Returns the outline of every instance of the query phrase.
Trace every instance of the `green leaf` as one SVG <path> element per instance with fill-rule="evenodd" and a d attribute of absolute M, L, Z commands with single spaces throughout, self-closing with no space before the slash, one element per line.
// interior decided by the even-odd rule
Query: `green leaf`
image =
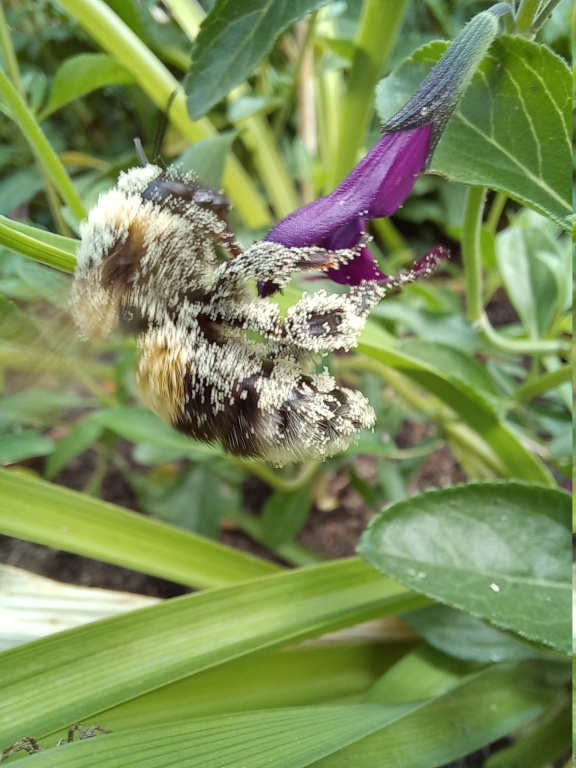
<path fill-rule="evenodd" d="M 220 586 L 278 570 L 277 566 L 212 541 L 91 497 L 15 472 L 0 470 L 0 532 L 8 535 L 82 555 L 196 587 Z"/>
<path fill-rule="evenodd" d="M 564 248 L 541 227 L 535 224 L 531 226 L 510 226 L 496 237 L 496 248 L 498 266 L 511 301 L 519 315 L 528 335 L 532 338 L 540 338 L 546 334 L 557 314 L 566 308 L 566 287 L 570 284 L 566 277 L 569 273 L 570 248 L 567 241 Z"/>
<path fill-rule="evenodd" d="M 74 424 L 66 436 L 57 442 L 52 453 L 48 458 L 45 467 L 45 475 L 47 479 L 51 479 L 73 459 L 88 449 L 93 443 L 97 441 L 102 433 L 103 428 L 89 419 Z"/>
<path fill-rule="evenodd" d="M 18 170 L 14 170 L 0 181 L 0 213 L 9 215 L 22 204 L 27 203 L 41 190 L 44 188 L 44 181 L 38 170 L 35 166 L 29 166 Z M 3 214 L 2 218 L 9 221 Z"/>
<path fill-rule="evenodd" d="M 404 655 L 409 647 L 405 643 L 375 642 L 366 644 L 353 639 L 350 643 L 340 642 L 332 644 L 301 644 L 294 647 L 250 654 L 161 688 L 98 714 L 98 719 L 113 731 L 142 727 L 160 722 L 176 722 L 204 716 L 282 707 L 339 702 L 363 694 L 378 678 Z M 57 732 L 57 738 L 65 736 L 65 732 Z"/>
<path fill-rule="evenodd" d="M 34 757 L 38 766 L 87 767 L 110 768 L 124 766 L 135 758 L 141 768 L 175 767 L 195 764 L 204 768 L 227 768 L 232 765 L 260 768 L 273 765 L 285 768 L 304 768 L 378 730 L 414 708 L 414 704 L 394 705 L 357 705 L 285 709 L 202 718 L 175 725 L 168 723 L 147 728 L 96 736 L 42 752 Z"/>
<path fill-rule="evenodd" d="M 373 566 L 404 584 L 437 600 L 485 619 L 531 640 L 546 644 L 565 653 L 570 653 L 571 643 L 570 623 L 571 583 L 570 495 L 562 491 L 535 484 L 505 482 L 471 484 L 428 492 L 393 505 L 376 517 L 362 537 L 359 552 Z"/>
<path fill-rule="evenodd" d="M 557 692 L 542 683 L 543 666 L 524 662 L 493 665 L 467 678 L 460 684 L 441 695 L 426 701 L 412 711 L 354 745 L 314 764 L 314 768 L 373 768 L 377 766 L 398 766 L 402 768 L 439 768 L 449 762 L 472 752 L 509 733 L 541 712 Z"/>
<path fill-rule="evenodd" d="M 0 427 L 17 426 L 24 424 L 39 424 L 48 423 L 53 419 L 53 414 L 63 409 L 79 407 L 89 405 L 91 401 L 78 395 L 68 393 L 51 391 L 37 388 L 30 388 L 4 397 L 0 401 Z"/>
<path fill-rule="evenodd" d="M 432 161 L 431 170 L 458 182 L 489 187 L 507 194 L 520 203 L 543 213 L 568 231 L 572 211 L 570 178 L 571 158 L 570 122 L 571 88 L 570 70 L 565 62 L 547 47 L 520 37 L 503 36 L 495 41 L 447 126 Z M 397 71 L 380 82 L 377 92 L 377 104 L 380 117 L 385 121 L 405 103 L 446 49 L 446 43 L 435 42 L 416 51 Z"/>
<path fill-rule="evenodd" d="M 21 737 L 23 733 L 46 734 L 182 678 L 250 653 L 315 636 L 379 616 L 419 607 L 424 601 L 355 558 L 257 578 L 237 585 L 188 595 L 53 635 L 0 654 L 0 677 L 3 689 L 0 731 L 7 742 Z"/>
<path fill-rule="evenodd" d="M 363 700 L 372 703 L 387 703 L 422 700 L 441 695 L 464 681 L 466 677 L 478 670 L 478 665 L 453 658 L 438 651 L 424 643 L 407 654 L 383 674 L 369 690 Z"/>
<path fill-rule="evenodd" d="M 564 762 L 564 758 L 571 748 L 571 700 L 560 700 L 551 704 L 546 711 L 541 714 L 532 728 L 509 746 L 492 754 L 485 763 L 484 768 L 540 768 L 551 765 L 568 767 L 570 762 Z"/>
<path fill-rule="evenodd" d="M 395 349 L 374 346 L 364 341 L 375 337 L 375 330 L 372 325 L 368 324 L 358 348 L 373 358 L 390 366 L 423 386 L 439 398 L 462 418 L 494 452 L 502 464 L 502 474 L 523 479 L 547 483 L 555 486 L 556 482 L 548 470 L 522 442 L 513 430 L 500 418 L 491 402 L 481 393 L 465 382 L 454 378 L 448 373 Z"/>
<path fill-rule="evenodd" d="M 19 461 L 33 457 L 46 455 L 54 450 L 54 442 L 48 438 L 31 430 L 16 433 L 0 435 L 0 462 L 2 464 Z"/>
<path fill-rule="evenodd" d="M 62 107 L 80 97 L 98 89 L 111 85 L 126 84 L 136 82 L 134 76 L 109 55 L 102 53 L 83 53 L 65 60 L 55 74 L 48 103 L 38 119 L 43 120 Z"/>
<path fill-rule="evenodd" d="M 313 483 L 309 482 L 295 491 L 290 493 L 283 491 L 273 493 L 266 501 L 261 516 L 263 542 L 268 546 L 274 549 L 291 540 L 296 536 L 308 518 L 311 508 L 313 489 Z"/>
<path fill-rule="evenodd" d="M 159 472 L 153 478 L 143 478 L 137 475 L 131 476 L 131 482 L 136 489 L 140 500 L 146 511 L 169 523 L 211 538 L 217 538 L 219 530 L 219 522 L 227 515 L 231 516 L 241 507 L 238 488 L 216 474 L 213 467 L 204 463 L 199 465 L 192 465 L 178 472 L 176 477 L 168 477 L 166 482 L 162 482 L 162 477 Z"/>
<path fill-rule="evenodd" d="M 487 371 L 477 360 L 452 346 L 442 343 L 437 343 L 411 338 L 407 338 L 401 342 L 400 349 L 407 354 L 426 362 L 445 372 L 449 373 L 451 376 L 488 395 L 496 395 L 496 390 L 494 384 Z"/>
<path fill-rule="evenodd" d="M 200 765 L 204 768 L 227 768 L 232 765 L 262 768 L 266 766 L 330 768 L 373 768 L 377 766 L 400 766 L 404 768 L 434 768 L 481 747 L 510 732 L 540 712 L 550 701 L 553 692 L 541 681 L 542 669 L 519 664 L 494 666 L 468 678 L 458 687 L 444 695 L 425 702 L 304 707 L 200 718 L 177 724 L 167 723 L 151 727 L 97 736 L 43 752 L 33 757 L 39 768 L 120 768 L 133 763 L 145 768 Z M 439 738 L 439 734 L 450 734 L 450 738 Z"/>
<path fill-rule="evenodd" d="M 299 19 L 325 5 L 328 0 L 293 0 L 289 4 L 272 0 L 243 0 L 242 4 L 234 0 L 217 0 L 202 24 L 193 49 L 193 62 L 185 81 L 189 115 L 196 121 L 253 72 L 259 62 L 271 49 L 276 39 L 286 28 Z"/>
<path fill-rule="evenodd" d="M 433 605 L 404 615 L 403 619 L 434 648 L 460 659 L 487 663 L 508 660 L 533 658 L 541 655 L 541 651 L 490 625 L 478 618 L 444 605 Z"/>
<path fill-rule="evenodd" d="M 121 407 L 97 412 L 91 415 L 91 420 L 114 433 L 133 442 L 148 443 L 173 451 L 175 455 L 189 458 L 195 461 L 203 461 L 213 459 L 221 453 L 217 448 L 198 442 L 186 437 L 167 425 L 148 409 L 144 408 Z"/>
<path fill-rule="evenodd" d="M 237 134 L 231 131 L 219 134 L 217 136 L 202 140 L 192 145 L 178 160 L 178 166 L 185 170 L 193 171 L 203 183 L 216 188 L 221 188 L 226 161 L 232 149 L 232 145 Z"/>

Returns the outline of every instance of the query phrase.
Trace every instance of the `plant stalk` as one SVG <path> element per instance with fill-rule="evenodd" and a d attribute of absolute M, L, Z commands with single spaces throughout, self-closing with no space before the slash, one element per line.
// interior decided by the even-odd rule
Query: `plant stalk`
<path fill-rule="evenodd" d="M 374 90 L 382 71 L 394 48 L 408 5 L 407 0 L 364 0 L 358 35 L 355 44 L 356 49 L 344 97 L 338 134 L 338 146 L 331 179 L 331 188 L 336 187 L 353 167 L 356 162 L 358 152 L 365 140 L 373 107 Z"/>

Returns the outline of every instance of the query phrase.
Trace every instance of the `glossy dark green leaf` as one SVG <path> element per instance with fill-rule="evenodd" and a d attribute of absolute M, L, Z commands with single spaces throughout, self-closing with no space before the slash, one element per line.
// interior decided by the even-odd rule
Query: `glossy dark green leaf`
<path fill-rule="evenodd" d="M 133 83 L 135 78 L 120 64 L 109 55 L 102 53 L 82 53 L 64 61 L 57 71 L 53 81 L 49 100 L 40 118 L 44 119 L 60 108 L 80 97 L 100 88 L 110 85 Z"/>
<path fill-rule="evenodd" d="M 569 125 L 571 98 L 571 81 L 569 69 L 565 62 L 547 47 L 520 37 L 503 36 L 495 41 L 449 122 L 432 160 L 431 170 L 459 182 L 472 185 L 484 185 L 507 194 L 519 202 L 543 213 L 568 231 L 572 210 L 570 177 L 571 145 Z M 446 43 L 435 42 L 418 50 L 393 74 L 381 81 L 377 93 L 377 104 L 380 116 L 385 121 L 405 103 L 446 49 Z"/>
<path fill-rule="evenodd" d="M 393 505 L 378 515 L 364 534 L 359 549 L 361 555 L 376 568 L 409 587 L 439 601 L 478 616 L 530 639 L 549 645 L 565 653 L 571 650 L 570 610 L 571 606 L 571 580 L 570 495 L 562 491 L 534 484 L 514 482 L 477 483 L 427 492 Z"/>
<path fill-rule="evenodd" d="M 195 120 L 201 117 L 214 105 L 252 73 L 261 59 L 270 51 L 276 39 L 289 25 L 326 4 L 328 0 L 293 0 L 289 3 L 272 0 L 244 0 L 240 3 L 235 0 L 217 0 L 202 25 L 193 50 L 193 62 L 185 82 L 189 114 Z"/>

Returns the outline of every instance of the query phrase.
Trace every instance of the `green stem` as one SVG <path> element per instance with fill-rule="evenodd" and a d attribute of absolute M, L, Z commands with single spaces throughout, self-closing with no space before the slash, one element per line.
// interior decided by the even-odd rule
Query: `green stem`
<path fill-rule="evenodd" d="M 389 218 L 375 219 L 370 223 L 389 253 L 409 252 L 410 248 L 406 240 L 403 236 L 397 229 Z"/>
<path fill-rule="evenodd" d="M 4 72 L 0 69 L 0 98 L 9 109 L 12 118 L 20 128 L 40 166 L 46 173 L 58 191 L 63 200 L 70 208 L 77 221 L 85 219 L 86 213 L 80 198 L 77 194 L 65 169 L 43 132 L 32 113 Z"/>
<path fill-rule="evenodd" d="M 536 34 L 547 19 L 551 15 L 553 11 L 559 4 L 561 0 L 549 0 L 549 1 L 540 12 L 539 12 L 532 25 L 531 30 L 533 34 Z"/>
<path fill-rule="evenodd" d="M 311 45 L 316 29 L 316 13 L 313 13 L 306 28 L 305 35 L 299 46 L 296 60 L 292 66 L 290 86 L 279 111 L 275 116 L 273 122 L 273 130 L 277 141 L 282 135 L 290 115 L 294 108 L 294 99 L 298 89 L 298 85 L 300 76 L 305 59 Z"/>
<path fill-rule="evenodd" d="M 244 143 L 251 152 L 259 175 L 270 199 L 271 204 L 275 214 L 278 218 L 284 217 L 300 206 L 292 178 L 278 150 L 273 131 L 265 119 L 260 116 L 250 116 L 239 122 L 238 126 L 242 129 L 241 137 Z M 241 87 L 244 92 L 248 92 L 248 88 Z"/>
<path fill-rule="evenodd" d="M 0 4 L 0 51 L 5 62 L 7 72 L 16 90 L 21 94 L 23 92 L 17 58 L 13 47 L 8 25 L 5 16 L 2 4 Z"/>
<path fill-rule="evenodd" d="M 332 167 L 333 160 L 338 150 L 338 126 L 340 122 L 343 86 L 342 71 L 328 68 L 316 67 L 316 93 L 317 119 L 317 130 L 319 153 L 322 162 L 324 181 L 327 181 L 327 169 Z M 325 14 L 321 13 L 317 22 L 318 34 L 328 39 L 337 35 L 333 20 L 325 18 Z M 322 192 L 331 191 L 323 185 Z"/>
<path fill-rule="evenodd" d="M 508 198 L 506 194 L 499 191 L 495 196 L 486 220 L 486 228 L 493 236 L 497 231 L 498 225 L 499 223 Z"/>
<path fill-rule="evenodd" d="M 492 326 L 485 312 L 483 298 L 483 280 L 481 238 L 482 222 L 486 192 L 484 187 L 470 186 L 468 192 L 464 221 L 462 244 L 462 253 L 465 270 L 467 310 L 468 318 L 482 339 L 496 349 L 513 354 L 539 355 L 552 353 L 565 354 L 570 350 L 569 344 L 562 340 L 533 339 L 525 340 L 509 339 L 496 332 Z"/>
<path fill-rule="evenodd" d="M 516 32 L 520 34 L 526 34 L 530 32 L 534 23 L 541 1 L 542 0 L 521 0 L 515 19 L 515 24 Z"/>
<path fill-rule="evenodd" d="M 470 186 L 468 190 L 463 227 L 462 252 L 465 269 L 467 312 L 468 318 L 473 325 L 478 326 L 481 322 L 484 313 L 483 296 L 483 285 L 481 251 L 480 238 L 485 197 L 486 191 L 484 187 Z"/>
<path fill-rule="evenodd" d="M 514 395 L 515 402 L 520 403 L 528 402 L 541 395 L 547 392 L 557 388 L 563 384 L 570 381 L 572 376 L 572 367 L 569 363 L 553 371 L 541 375 L 537 378 L 518 388 Z"/>
<path fill-rule="evenodd" d="M 374 90 L 382 71 L 394 48 L 408 5 L 407 0 L 364 0 L 358 35 L 355 44 L 356 48 L 344 98 L 339 128 L 338 147 L 332 173 L 332 188 L 337 186 L 355 164 L 358 151 L 364 142 L 372 112 Z"/>
<path fill-rule="evenodd" d="M 320 460 L 315 460 L 301 465 L 295 477 L 288 479 L 283 478 L 273 469 L 263 462 L 245 461 L 240 462 L 243 468 L 255 475 L 272 487 L 276 491 L 292 492 L 304 486 L 317 472 L 320 464 Z"/>
<path fill-rule="evenodd" d="M 562 355 L 569 354 L 571 349 L 571 344 L 567 341 L 550 339 L 532 340 L 525 340 L 509 339 L 495 331 L 485 314 L 477 327 L 478 332 L 485 342 L 489 344 L 495 349 L 512 354 L 529 355 L 539 356 L 549 354 L 558 354 Z"/>
<path fill-rule="evenodd" d="M 131 72 L 142 89 L 161 110 L 165 110 L 173 93 L 177 91 L 169 113 L 170 122 L 192 143 L 216 135 L 216 130 L 207 118 L 192 122 L 187 112 L 185 96 L 179 83 L 162 63 L 132 31 L 102 0 L 58 0 L 74 19 L 97 41 L 100 46 Z M 247 225 L 254 228 L 266 227 L 271 219 L 268 209 L 250 177 L 235 157 L 228 157 L 224 174 L 224 185 Z"/>

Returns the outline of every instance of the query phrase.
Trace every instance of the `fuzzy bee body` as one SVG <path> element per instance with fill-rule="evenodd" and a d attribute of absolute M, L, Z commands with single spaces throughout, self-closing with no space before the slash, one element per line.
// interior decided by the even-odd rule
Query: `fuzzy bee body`
<path fill-rule="evenodd" d="M 333 349 L 348 349 L 355 345 L 369 312 L 385 293 L 385 287 L 368 281 L 339 296 L 322 290 L 304 295 L 282 318 L 279 308 L 270 298 L 255 296 L 248 281 L 272 281 L 281 289 L 296 271 L 323 271 L 344 264 L 358 254 L 356 250 L 328 251 L 321 248 L 289 248 L 262 240 L 243 252 L 231 232 L 226 218 L 230 206 L 222 195 L 199 184 L 193 177 L 176 171 L 149 165 L 122 173 L 116 188 L 101 196 L 82 229 L 72 300 L 73 315 L 83 337 L 102 337 L 119 328 L 136 336 L 140 354 L 137 375 L 141 396 L 160 417 L 180 431 L 204 442 L 219 442 L 227 452 L 237 456 L 263 458 L 279 465 L 308 458 L 329 456 L 346 449 L 362 429 L 374 426 L 374 412 L 363 394 L 338 385 L 328 371 L 313 372 L 318 357 Z M 220 262 L 217 245 L 229 251 L 233 259 Z"/>

